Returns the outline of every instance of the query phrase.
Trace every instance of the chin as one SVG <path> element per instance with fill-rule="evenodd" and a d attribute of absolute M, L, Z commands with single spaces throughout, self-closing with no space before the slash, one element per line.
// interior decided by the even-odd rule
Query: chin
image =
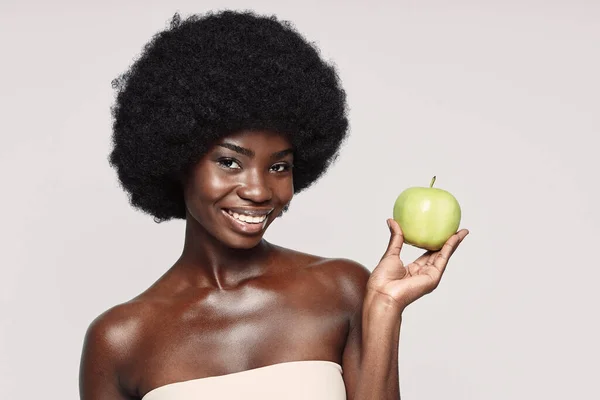
<path fill-rule="evenodd" d="M 236 234 L 232 234 L 231 232 L 221 232 L 214 235 L 215 239 L 228 248 L 241 250 L 246 249 L 251 249 L 255 247 L 260 244 L 263 238 L 263 235 L 248 236 L 244 236 Z"/>
<path fill-rule="evenodd" d="M 239 241 L 235 242 L 227 243 L 226 244 L 229 248 L 239 250 L 249 250 L 254 248 L 260 244 L 262 240 L 262 238 L 258 240 L 248 241 Z"/>

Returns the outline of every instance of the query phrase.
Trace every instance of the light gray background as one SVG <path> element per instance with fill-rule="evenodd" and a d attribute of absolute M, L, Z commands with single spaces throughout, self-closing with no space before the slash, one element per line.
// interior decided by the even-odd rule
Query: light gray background
<path fill-rule="evenodd" d="M 112 79 L 125 70 L 153 34 L 164 28 L 176 10 L 185 15 L 220 8 L 251 9 L 291 20 L 306 37 L 317 42 L 325 57 L 337 64 L 350 103 L 351 137 L 336 164 L 316 186 L 295 198 L 290 212 L 272 226 L 266 237 L 275 243 L 326 256 L 352 258 L 373 269 L 388 243 L 386 223 L 397 195 L 408 186 L 425 185 L 437 174 L 437 186 L 455 193 L 463 208 L 462 225 L 472 231 L 453 259 L 439 288 L 407 309 L 401 333 L 400 367 L 402 399 L 598 399 L 598 304 L 599 179 L 600 2 L 591 0 L 385 1 L 116 1 L 2 1 L 0 19 L 1 78 L 0 103 L 0 178 L 1 184 L 0 399 L 77 399 L 79 357 L 84 333 L 92 319 L 110 306 L 130 299 L 155 281 L 181 253 L 183 222 L 157 223 L 130 208 L 107 162 L 111 127 Z M 409 261 L 421 252 L 406 246 L 403 257 Z"/>

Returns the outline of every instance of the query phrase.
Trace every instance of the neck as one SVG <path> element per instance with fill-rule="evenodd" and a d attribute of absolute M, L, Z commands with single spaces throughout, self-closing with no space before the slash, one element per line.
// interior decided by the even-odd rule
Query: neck
<path fill-rule="evenodd" d="M 186 226 L 184 246 L 182 254 L 177 263 L 180 267 L 184 269 L 189 277 L 196 285 L 214 287 L 220 289 L 232 288 L 247 280 L 263 275 L 267 271 L 269 263 L 268 259 L 272 249 L 270 244 L 263 239 L 254 247 L 247 249 L 240 249 L 228 247 L 209 233 L 196 221 L 188 216 Z"/>

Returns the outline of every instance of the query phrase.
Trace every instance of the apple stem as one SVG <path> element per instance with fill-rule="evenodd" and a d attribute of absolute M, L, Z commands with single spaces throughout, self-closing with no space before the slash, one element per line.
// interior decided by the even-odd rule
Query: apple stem
<path fill-rule="evenodd" d="M 436 179 L 436 176 L 434 176 L 431 181 L 430 186 L 430 188 L 433 187 L 434 184 Z"/>

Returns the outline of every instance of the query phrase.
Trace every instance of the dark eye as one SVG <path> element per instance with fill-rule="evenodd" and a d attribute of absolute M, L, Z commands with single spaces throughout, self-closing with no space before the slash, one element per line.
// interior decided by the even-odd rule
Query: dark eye
<path fill-rule="evenodd" d="M 277 164 L 276 164 L 271 167 L 271 171 L 278 173 L 289 171 L 292 167 L 293 166 L 287 163 L 279 163 Z"/>
<path fill-rule="evenodd" d="M 241 167 L 238 161 L 228 158 L 222 158 L 224 159 L 220 159 L 217 161 L 219 165 L 220 166 L 226 169 L 240 169 Z"/>

